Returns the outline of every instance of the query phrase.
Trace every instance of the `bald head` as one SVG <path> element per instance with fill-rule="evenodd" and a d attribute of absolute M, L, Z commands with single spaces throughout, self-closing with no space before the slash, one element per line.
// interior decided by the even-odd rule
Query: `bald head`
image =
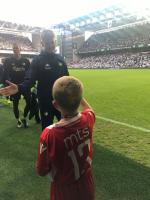
<path fill-rule="evenodd" d="M 55 48 L 55 35 L 53 31 L 51 30 L 44 30 L 41 34 L 41 41 L 42 45 L 46 51 L 51 52 L 49 53 L 54 52 Z"/>

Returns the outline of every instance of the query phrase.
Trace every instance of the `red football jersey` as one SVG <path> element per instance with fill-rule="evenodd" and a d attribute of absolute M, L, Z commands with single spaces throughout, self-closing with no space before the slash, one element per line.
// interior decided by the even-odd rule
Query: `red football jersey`
<path fill-rule="evenodd" d="M 67 200 L 74 199 L 84 199 L 88 200 L 94 199 L 94 186 L 91 169 L 92 158 L 93 154 L 92 135 L 93 131 L 93 127 L 95 120 L 95 115 L 91 109 L 87 109 L 76 116 L 70 119 L 62 119 L 57 123 L 45 128 L 40 137 L 40 141 L 39 146 L 37 163 L 37 169 L 40 175 L 43 176 L 49 173 L 52 179 L 51 199 Z M 83 195 L 89 195 L 87 196 Z"/>

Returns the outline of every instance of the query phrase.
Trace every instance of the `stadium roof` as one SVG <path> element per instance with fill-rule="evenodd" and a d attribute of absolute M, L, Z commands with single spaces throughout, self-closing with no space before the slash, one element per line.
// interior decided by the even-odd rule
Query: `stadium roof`
<path fill-rule="evenodd" d="M 148 17 L 149 19 L 150 11 L 150 5 L 149 0 L 143 0 L 137 3 L 137 1 L 133 0 L 107 0 L 103 1 L 99 0 L 77 0 L 73 1 L 69 0 L 64 0 L 62 1 L 56 0 L 51 3 L 49 0 L 44 0 L 40 1 L 32 0 L 33 1 L 28 0 L 24 1 L 17 0 L 9 1 L 11 0 L 6 0 L 1 2 L 0 23 L 0 30 L 4 30 L 11 29 L 17 32 L 21 31 L 34 32 L 39 31 L 44 28 L 53 28 L 57 29 L 74 31 L 79 30 L 83 32 L 86 31 L 96 31 L 104 29 L 109 27 L 121 25 L 135 21 L 142 20 Z"/>
<path fill-rule="evenodd" d="M 130 9 L 122 4 L 118 4 L 116 5 L 108 6 L 108 7 L 101 9 L 83 16 L 66 21 L 62 23 L 56 24 L 53 28 L 64 30 L 76 31 L 79 30 L 83 32 L 88 31 L 96 32 L 97 31 L 113 27 L 115 27 L 123 25 L 140 21 L 145 20 L 150 20 L 150 7 L 145 7 L 142 9 L 141 7 L 140 14 L 138 10 Z"/>
<path fill-rule="evenodd" d="M 15 32 L 23 31 L 32 32 L 39 31 L 44 28 L 51 28 L 53 24 L 57 24 L 63 21 L 76 17 L 81 16 L 97 9 L 97 7 L 103 7 L 110 4 L 110 2 L 117 1 L 115 0 L 107 0 L 103 1 L 97 0 L 81 0 L 83 1 L 78 0 L 74 1 L 67 0 L 59 1 L 61 0 L 56 0 L 52 2 L 48 0 L 37 1 L 35 0 L 29 0 L 23 1 L 17 0 L 9 1 L 11 0 L 6 0 L 1 2 L 0 22 L 0 30 L 4 29 L 5 30 L 11 29 L 17 31 Z"/>

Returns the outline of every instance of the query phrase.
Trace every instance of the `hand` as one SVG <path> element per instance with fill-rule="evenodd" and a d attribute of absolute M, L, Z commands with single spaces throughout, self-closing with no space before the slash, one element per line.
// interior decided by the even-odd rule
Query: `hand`
<path fill-rule="evenodd" d="M 18 91 L 18 86 L 15 84 L 9 81 L 5 81 L 10 85 L 6 87 L 0 89 L 0 95 L 6 96 L 10 96 L 17 93 Z"/>

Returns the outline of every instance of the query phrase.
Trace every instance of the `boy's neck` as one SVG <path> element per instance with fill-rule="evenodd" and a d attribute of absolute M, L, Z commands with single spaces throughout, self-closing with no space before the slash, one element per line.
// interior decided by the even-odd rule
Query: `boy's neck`
<path fill-rule="evenodd" d="M 62 119 L 65 119 L 72 118 L 78 115 L 78 111 L 77 111 L 70 113 L 64 112 L 60 113 L 62 114 Z"/>

